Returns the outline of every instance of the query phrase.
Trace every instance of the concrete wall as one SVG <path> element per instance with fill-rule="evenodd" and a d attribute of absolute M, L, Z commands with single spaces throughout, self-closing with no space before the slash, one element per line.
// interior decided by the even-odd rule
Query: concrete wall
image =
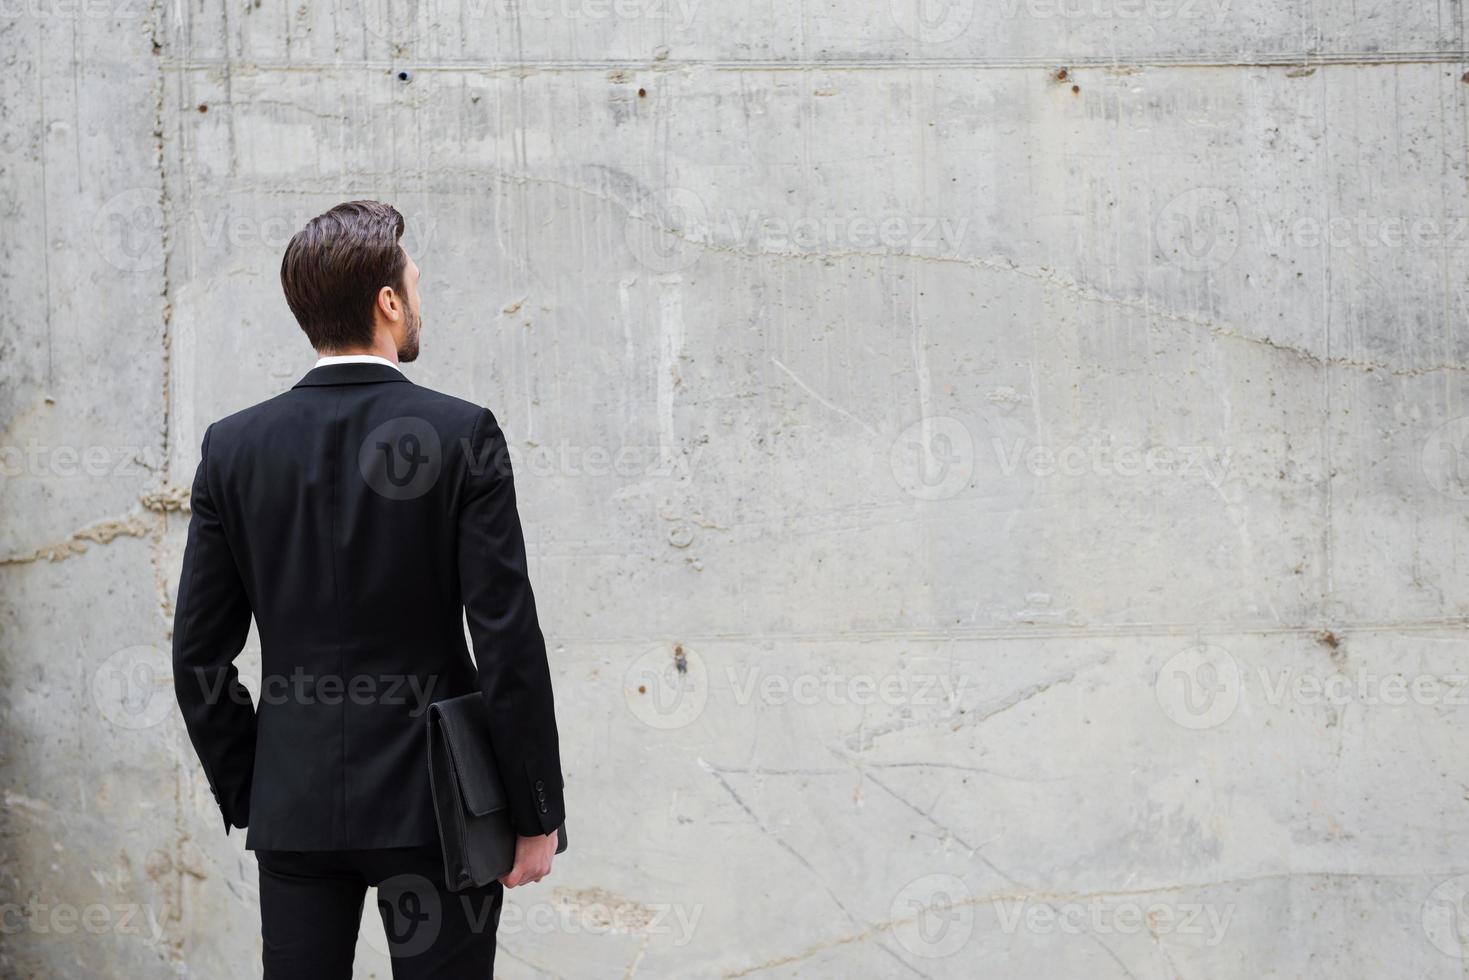
<path fill-rule="evenodd" d="M 236 978 L 259 975 L 255 867 L 238 834 L 226 839 L 172 703 L 167 653 L 192 470 L 206 423 L 291 385 L 312 359 L 277 285 L 280 250 L 307 217 L 352 196 L 395 202 L 424 275 L 425 342 L 414 380 L 490 404 L 510 434 L 558 695 L 573 848 L 546 883 L 510 894 L 498 972 L 504 977 L 1461 977 L 1469 925 L 1468 685 L 1469 425 L 1465 41 L 1461 7 L 1447 0 L 1290 4 L 1261 0 L 843 0 L 722 4 L 707 0 L 343 0 L 313 4 L 18 0 L 0 5 L 0 361 L 4 361 L 0 627 L 3 976 Z M 358 975 L 388 976 L 380 926 L 367 923 Z"/>

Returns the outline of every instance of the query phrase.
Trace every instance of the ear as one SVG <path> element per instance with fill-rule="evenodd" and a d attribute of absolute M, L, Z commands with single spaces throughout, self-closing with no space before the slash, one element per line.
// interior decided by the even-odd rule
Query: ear
<path fill-rule="evenodd" d="M 391 321 L 396 322 L 402 314 L 402 300 L 391 286 L 383 286 L 377 295 L 376 304 L 378 311 Z"/>

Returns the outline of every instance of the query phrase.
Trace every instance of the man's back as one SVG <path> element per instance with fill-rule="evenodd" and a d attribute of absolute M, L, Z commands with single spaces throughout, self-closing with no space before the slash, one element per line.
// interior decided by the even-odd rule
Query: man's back
<path fill-rule="evenodd" d="M 290 391 L 210 426 L 203 443 L 175 627 L 175 680 L 186 721 L 228 825 L 248 826 L 247 847 L 283 850 L 331 850 L 403 847 L 437 841 L 425 760 L 427 704 L 481 689 L 485 694 L 514 823 L 521 834 L 553 832 L 561 823 L 561 781 L 549 675 L 529 581 L 503 434 L 489 411 L 416 385 L 384 363 L 339 363 L 316 367 Z M 231 661 L 243 642 L 253 611 L 263 648 L 258 713 L 235 681 Z M 479 659 L 478 676 L 463 637 L 466 611 Z"/>
<path fill-rule="evenodd" d="M 175 617 L 173 663 L 177 701 L 227 829 L 244 826 L 257 863 L 265 980 L 349 979 L 366 889 L 375 888 L 397 980 L 492 976 L 503 889 L 539 881 L 550 873 L 564 820 L 563 788 L 550 676 L 530 583 L 505 438 L 488 409 L 411 384 L 398 367 L 418 356 L 421 328 L 420 269 L 401 247 L 404 216 L 383 202 L 351 200 L 318 215 L 292 237 L 281 262 L 282 292 L 320 360 L 292 390 L 209 426 L 201 447 Z M 516 844 L 512 867 L 495 881 L 450 879 L 428 778 L 428 705 L 479 691 L 489 745 L 474 745 L 476 761 L 499 775 Z M 239 681 L 234 662 L 245 642 L 252 617 L 258 625 L 263 660 L 258 705 Z M 475 650 L 472 662 L 463 636 L 466 620 Z"/>

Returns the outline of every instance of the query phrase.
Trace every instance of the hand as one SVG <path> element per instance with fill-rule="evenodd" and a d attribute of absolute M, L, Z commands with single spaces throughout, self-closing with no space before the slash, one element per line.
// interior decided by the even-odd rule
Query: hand
<path fill-rule="evenodd" d="M 499 879 L 505 887 L 510 888 L 539 881 L 550 873 L 558 842 L 558 832 L 542 836 L 521 836 L 517 838 L 514 866 L 510 872 Z"/>

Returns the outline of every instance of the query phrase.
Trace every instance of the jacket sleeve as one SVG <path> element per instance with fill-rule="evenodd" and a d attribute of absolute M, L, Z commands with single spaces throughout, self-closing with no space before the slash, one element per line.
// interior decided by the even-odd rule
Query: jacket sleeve
<path fill-rule="evenodd" d="M 564 823 L 563 783 L 549 667 L 528 575 L 524 540 L 518 516 L 506 440 L 492 413 L 483 411 L 471 435 L 458 523 L 461 595 L 474 648 L 480 688 L 488 709 L 494 754 L 504 783 L 513 827 L 520 836 L 546 835 Z"/>
<path fill-rule="evenodd" d="M 212 426 L 205 434 L 191 496 L 191 516 L 178 593 L 172 651 L 175 692 L 185 723 L 228 832 L 231 825 L 242 828 L 248 825 L 256 730 L 255 708 L 233 662 L 244 646 L 251 618 L 251 607 L 223 529 L 210 486 L 208 453 Z"/>

